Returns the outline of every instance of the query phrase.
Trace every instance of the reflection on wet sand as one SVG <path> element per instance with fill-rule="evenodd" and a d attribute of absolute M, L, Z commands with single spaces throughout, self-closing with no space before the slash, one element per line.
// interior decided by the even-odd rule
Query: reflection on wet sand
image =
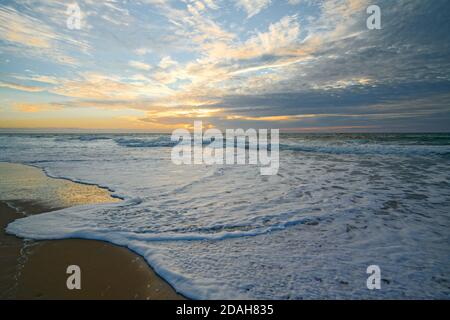
<path fill-rule="evenodd" d="M 183 299 L 168 284 L 152 271 L 143 258 L 124 248 L 100 241 L 73 239 L 68 240 L 46 241 L 23 240 L 5 233 L 6 224 L 25 215 L 36 214 L 72 206 L 121 201 L 112 197 L 108 191 L 96 186 L 80 184 L 68 180 L 48 178 L 39 168 L 9 163 L 0 163 L 0 299 Z M 82 290 L 67 290 L 66 285 L 66 267 L 71 264 L 78 264 L 82 270 Z"/>

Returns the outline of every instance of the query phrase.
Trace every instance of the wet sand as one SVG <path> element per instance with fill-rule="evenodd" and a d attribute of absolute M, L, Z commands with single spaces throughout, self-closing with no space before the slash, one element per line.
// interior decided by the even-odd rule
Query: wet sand
<path fill-rule="evenodd" d="M 7 224 L 25 215 L 36 214 L 79 204 L 87 204 L 120 201 L 111 197 L 108 191 L 97 187 L 74 183 L 66 180 L 49 178 L 39 169 L 23 165 L 0 163 L 0 299 L 159 299 L 184 299 L 150 268 L 143 258 L 127 249 L 101 241 L 76 239 L 44 241 L 23 240 L 4 232 Z M 66 286 L 67 277 L 66 270 L 69 265 L 78 265 L 81 270 L 81 290 L 69 290 Z"/>

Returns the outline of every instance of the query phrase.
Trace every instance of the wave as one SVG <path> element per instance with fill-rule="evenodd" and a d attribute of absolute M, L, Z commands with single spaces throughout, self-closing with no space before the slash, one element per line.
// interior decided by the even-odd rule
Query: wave
<path fill-rule="evenodd" d="M 388 139 L 384 136 L 382 141 L 377 142 L 369 139 L 340 140 L 338 139 L 322 139 L 315 137 L 304 139 L 280 138 L 280 151 L 292 151 L 316 153 L 368 155 L 386 155 L 409 156 L 423 156 L 436 155 L 445 156 L 450 155 L 450 145 L 446 143 L 441 144 L 436 142 L 430 142 L 430 139 L 413 139 L 409 137 L 405 140 L 403 136 L 396 140 L 394 138 Z M 173 147 L 182 142 L 172 141 L 170 135 L 160 135 L 152 137 L 150 136 L 128 138 L 124 137 L 113 139 L 117 144 L 123 147 L 138 148 L 169 147 Z M 243 147 L 248 150 L 254 147 L 246 140 L 244 146 L 240 146 L 235 139 L 233 147 Z M 202 140 L 203 146 L 209 146 L 214 148 L 221 147 L 208 140 Z M 259 145 L 254 149 L 266 148 L 270 151 L 272 149 L 270 142 L 266 145 Z M 223 144 L 224 149 L 228 144 L 225 138 Z"/>
<path fill-rule="evenodd" d="M 313 144 L 309 142 L 304 143 L 286 143 L 280 144 L 280 150 L 317 153 L 359 155 L 389 155 L 412 156 L 418 156 L 441 155 L 441 156 L 450 155 L 450 146 L 436 146 L 414 145 L 393 145 L 371 144 L 358 144 L 354 143 L 338 144 L 331 144 L 321 143 Z"/>
<path fill-rule="evenodd" d="M 119 145 L 123 147 L 140 148 L 163 147 L 171 147 L 176 145 L 178 143 L 172 141 L 170 136 L 163 135 L 163 136 L 148 137 L 142 138 L 117 138 L 113 140 Z"/>
<path fill-rule="evenodd" d="M 112 136 L 104 135 L 93 134 L 91 135 L 87 134 L 84 134 L 80 135 L 68 135 L 55 137 L 55 141 L 57 142 L 76 141 L 86 142 L 104 140 L 110 140 Z"/>
<path fill-rule="evenodd" d="M 142 148 L 165 147 L 172 147 L 180 143 L 187 143 L 182 141 L 172 141 L 170 135 L 163 135 L 159 136 L 152 137 L 126 138 L 119 138 L 113 139 L 117 144 L 124 147 L 137 148 Z M 208 140 L 203 140 L 202 143 L 204 145 L 208 145 L 212 142 Z M 194 144 L 195 142 L 193 139 L 192 141 Z"/>
<path fill-rule="evenodd" d="M 449 158 L 433 158 L 450 152 L 446 139 L 420 144 L 421 136 L 409 138 L 360 136 L 281 136 L 281 150 L 284 161 L 277 176 L 261 177 L 256 168 L 245 166 L 176 166 L 167 159 L 167 147 L 177 144 L 170 140 L 170 135 L 104 135 L 111 139 L 104 142 L 57 142 L 53 139 L 0 138 L 0 147 L 8 148 L 0 158 L 42 167 L 48 176 L 105 187 L 125 201 L 117 203 L 75 207 L 16 220 L 7 226 L 7 232 L 18 236 L 36 239 L 82 238 L 104 240 L 130 249 L 143 256 L 156 272 L 186 297 L 202 299 L 220 299 L 242 296 L 250 298 L 285 298 L 287 285 L 289 297 L 297 298 L 349 297 L 351 291 L 360 297 L 360 283 L 340 285 L 335 274 L 348 274 L 348 263 L 341 257 L 351 257 L 353 268 L 351 274 L 360 275 L 375 256 L 382 257 L 386 269 L 404 276 L 391 281 L 391 289 L 384 291 L 387 298 L 405 297 L 448 297 L 448 288 L 432 279 L 432 274 L 448 275 L 448 264 L 441 252 L 447 252 Z M 428 155 L 429 159 L 406 157 L 392 157 L 390 166 L 381 161 L 342 161 L 346 155 Z M 302 152 L 338 154 L 343 157 L 301 157 Z M 417 274 L 413 282 L 421 284 L 411 288 L 411 274 Z M 420 272 L 411 273 L 410 266 L 416 266 Z M 422 274 L 431 280 L 424 284 Z M 398 250 L 392 251 L 393 242 Z"/>

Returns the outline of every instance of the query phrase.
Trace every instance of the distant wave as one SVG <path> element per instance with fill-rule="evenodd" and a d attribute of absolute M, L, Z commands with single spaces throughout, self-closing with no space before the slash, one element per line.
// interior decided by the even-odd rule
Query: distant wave
<path fill-rule="evenodd" d="M 162 135 L 158 136 L 153 136 L 155 137 L 150 136 L 135 138 L 119 138 L 113 139 L 117 144 L 124 147 L 142 148 L 165 147 L 172 147 L 178 144 L 180 141 L 172 141 L 170 135 Z M 210 144 L 210 141 L 204 140 L 202 145 L 206 145 Z"/>
<path fill-rule="evenodd" d="M 306 152 L 311 153 L 362 155 L 427 156 L 450 156 L 450 136 L 446 134 L 373 134 L 323 135 L 296 135 L 291 134 L 280 137 L 280 151 Z M 70 134 L 66 135 L 47 135 L 43 136 L 33 135 L 25 136 L 28 138 L 51 138 L 56 142 L 69 142 L 74 141 L 90 143 L 105 140 L 111 140 L 119 146 L 126 148 L 169 148 L 181 143 L 178 141 L 172 141 L 170 134 L 126 135 L 104 134 Z M 211 140 L 203 140 L 202 143 L 205 147 L 211 144 Z M 246 140 L 245 148 L 248 149 L 251 147 Z M 224 138 L 224 147 L 228 144 Z M 271 147 L 269 142 L 268 148 L 270 151 Z M 233 146 L 237 146 L 236 140 Z"/>
<path fill-rule="evenodd" d="M 284 143 L 280 144 L 280 150 L 307 152 L 317 153 L 340 154 L 371 155 L 395 155 L 416 156 L 439 155 L 450 155 L 450 146 L 435 146 L 413 145 L 395 145 L 391 144 L 387 145 L 379 144 L 353 144 L 349 143 L 345 144 L 339 144 L 317 143 L 306 142 L 304 143 Z"/>
<path fill-rule="evenodd" d="M 372 155 L 394 155 L 407 156 L 450 155 L 450 145 L 427 145 L 413 144 L 409 145 L 401 144 L 385 144 L 363 143 L 346 143 L 338 142 L 334 143 L 327 141 L 311 140 L 287 142 L 282 139 L 280 145 L 280 151 L 292 151 L 318 153 L 339 154 Z M 140 138 L 117 138 L 113 140 L 122 147 L 137 148 L 172 147 L 178 144 L 178 141 L 171 141 L 170 136 L 166 135 L 161 136 Z M 206 146 L 209 145 L 210 141 L 205 140 L 202 145 Z M 244 148 L 248 149 L 249 146 L 247 142 Z M 268 150 L 272 149 L 269 143 Z M 224 148 L 226 145 L 226 141 L 224 141 Z M 234 146 L 238 144 L 235 141 Z"/>
<path fill-rule="evenodd" d="M 72 141 L 84 141 L 88 142 L 91 141 L 106 140 L 110 140 L 112 136 L 104 135 L 93 134 L 91 135 L 84 134 L 82 135 L 75 135 L 59 136 L 55 138 L 55 141 L 59 142 Z"/>
<path fill-rule="evenodd" d="M 145 147 L 149 148 L 154 147 L 170 147 L 175 146 L 178 142 L 172 142 L 170 136 L 166 135 L 162 135 L 160 136 L 140 138 L 119 138 L 113 139 L 117 144 L 124 147 L 128 147 L 141 148 Z"/>

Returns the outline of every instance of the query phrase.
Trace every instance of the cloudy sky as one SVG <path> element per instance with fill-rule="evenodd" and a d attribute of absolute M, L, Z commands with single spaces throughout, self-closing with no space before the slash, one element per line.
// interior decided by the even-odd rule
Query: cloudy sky
<path fill-rule="evenodd" d="M 169 132 L 176 128 L 191 127 L 194 120 L 202 120 L 206 126 L 222 128 L 279 128 L 286 131 L 314 132 L 319 131 L 450 131 L 450 1 L 446 0 L 203 0 L 114 0 L 54 1 L 32 0 L 12 1 L 0 0 L 0 128 L 74 128 L 111 130 Z M 369 30 L 366 25 L 367 7 L 373 4 L 381 8 L 381 30 Z M 67 28 L 68 5 L 78 3 L 82 15 L 80 30 Z"/>

